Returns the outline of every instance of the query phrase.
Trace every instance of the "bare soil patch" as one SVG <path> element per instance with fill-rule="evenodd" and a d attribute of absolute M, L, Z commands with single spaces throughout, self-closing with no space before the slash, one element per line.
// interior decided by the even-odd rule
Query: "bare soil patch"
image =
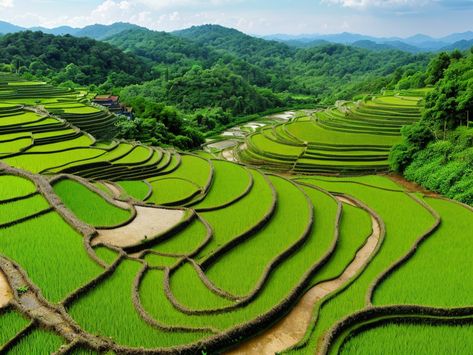
<path fill-rule="evenodd" d="M 232 162 L 237 162 L 237 161 L 234 155 L 234 148 L 229 148 L 231 149 L 226 149 L 222 151 L 222 155 L 225 160 Z"/>
<path fill-rule="evenodd" d="M 134 245 L 142 241 L 162 234 L 168 231 L 174 227 L 184 218 L 185 212 L 181 210 L 164 209 L 158 208 L 135 206 L 137 214 L 135 219 L 125 226 L 108 230 L 98 230 L 98 236 L 92 240 L 92 244 L 95 245 L 101 243 L 109 244 L 113 246 L 122 248 Z"/>
<path fill-rule="evenodd" d="M 5 275 L 0 271 L 0 309 L 8 305 L 11 300 L 12 300 L 13 296 L 12 291 Z"/>
<path fill-rule="evenodd" d="M 234 355 L 265 355 L 274 354 L 284 350 L 298 343 L 304 336 L 310 324 L 312 317 L 314 306 L 317 302 L 329 294 L 335 291 L 345 284 L 348 280 L 355 276 L 360 269 L 364 267 L 371 255 L 375 250 L 379 240 L 381 232 L 381 227 L 376 219 L 372 216 L 372 234 L 367 240 L 365 244 L 357 253 L 354 259 L 339 277 L 335 279 L 317 284 L 306 293 L 286 316 L 269 329 L 261 333 L 255 337 L 226 353 Z M 351 204 L 351 201 L 342 197 L 337 197 L 340 201 Z"/>

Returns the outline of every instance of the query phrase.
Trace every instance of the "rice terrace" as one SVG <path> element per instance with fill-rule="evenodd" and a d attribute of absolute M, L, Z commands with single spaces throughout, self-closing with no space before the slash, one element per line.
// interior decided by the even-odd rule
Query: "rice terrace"
<path fill-rule="evenodd" d="M 394 43 L 338 43 L 333 36 L 315 40 L 314 44 L 299 39 L 257 38 L 214 24 L 167 33 L 125 23 L 74 28 L 20 28 L 0 21 L 0 353 L 11 354 L 420 354 L 473 354 L 473 128 L 469 112 L 473 112 L 473 50 L 453 44 L 426 49 L 406 41 L 402 48 L 390 48 Z M 14 11 L 17 1 L 3 10 L 0 1 L 0 11 Z"/>

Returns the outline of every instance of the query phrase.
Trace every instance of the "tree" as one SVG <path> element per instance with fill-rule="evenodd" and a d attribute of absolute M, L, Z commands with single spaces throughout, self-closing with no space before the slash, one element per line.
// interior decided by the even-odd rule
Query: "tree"
<path fill-rule="evenodd" d="M 427 70 L 427 84 L 434 84 L 438 82 L 443 76 L 445 70 L 450 66 L 451 59 L 448 53 L 442 52 L 435 58 L 430 63 Z"/>

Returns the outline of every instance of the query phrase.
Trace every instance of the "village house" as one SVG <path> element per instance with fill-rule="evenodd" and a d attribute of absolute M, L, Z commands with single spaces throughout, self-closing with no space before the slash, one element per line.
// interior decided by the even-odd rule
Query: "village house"
<path fill-rule="evenodd" d="M 132 118 L 133 116 L 133 109 L 124 105 L 120 103 L 119 96 L 109 95 L 98 95 L 91 101 L 98 105 L 102 106 L 106 108 L 110 111 L 118 115 L 123 115 Z"/>

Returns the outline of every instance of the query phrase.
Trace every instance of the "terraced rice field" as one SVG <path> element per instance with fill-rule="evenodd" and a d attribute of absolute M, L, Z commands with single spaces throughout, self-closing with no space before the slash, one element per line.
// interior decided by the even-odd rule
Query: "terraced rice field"
<path fill-rule="evenodd" d="M 472 279 L 465 271 L 472 269 L 473 209 L 436 196 L 406 190 L 387 175 L 352 177 L 317 176 L 309 172 L 356 172 L 384 170 L 388 147 L 398 140 L 399 127 L 418 118 L 421 99 L 399 95 L 381 96 L 363 103 L 340 103 L 335 110 L 298 112 L 267 119 L 247 129 L 232 155 L 248 165 L 219 159 L 217 150 L 189 153 L 109 139 L 100 131 L 111 123 L 103 121 L 79 94 L 40 83 L 23 82 L 11 75 L 0 75 L 0 326 L 0 351 L 14 354 L 51 353 L 96 354 L 100 353 L 201 354 L 221 353 L 250 354 L 298 353 L 393 354 L 469 353 L 473 318 Z M 274 175 L 276 169 L 294 174 Z"/>
<path fill-rule="evenodd" d="M 238 131 L 234 129 L 207 143 L 206 150 L 228 160 L 236 161 L 270 170 L 289 172 L 295 174 L 331 173 L 336 174 L 371 173 L 388 171 L 388 154 L 392 146 L 400 141 L 400 130 L 402 126 L 416 122 L 421 117 L 422 97 L 413 95 L 424 95 L 426 91 L 399 93 L 395 95 L 391 93 L 358 102 L 338 102 L 335 107 L 322 110 L 305 110 L 274 117 L 268 123 L 268 117 L 257 123 L 240 127 Z"/>

